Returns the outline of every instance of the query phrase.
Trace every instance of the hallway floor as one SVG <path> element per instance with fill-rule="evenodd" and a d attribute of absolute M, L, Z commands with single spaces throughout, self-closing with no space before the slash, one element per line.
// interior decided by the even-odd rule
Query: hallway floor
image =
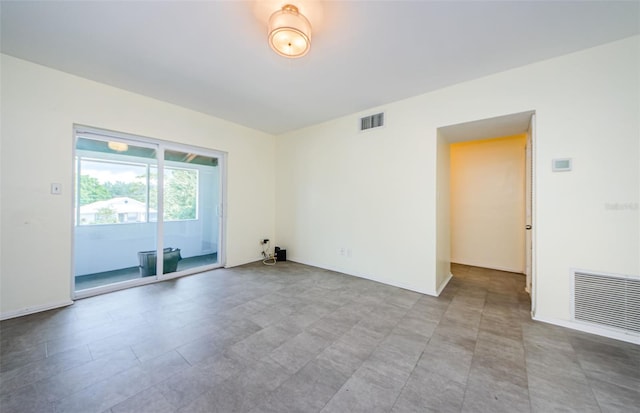
<path fill-rule="evenodd" d="M 457 265 L 452 268 L 454 277 L 439 298 L 291 262 L 280 262 L 272 267 L 258 263 L 218 270 L 80 300 L 70 307 L 0 322 L 0 412 L 21 412 L 154 412 L 510 412 L 632 412 L 640 407 L 640 346 L 531 321 L 528 295 L 524 291 L 524 275 Z"/>

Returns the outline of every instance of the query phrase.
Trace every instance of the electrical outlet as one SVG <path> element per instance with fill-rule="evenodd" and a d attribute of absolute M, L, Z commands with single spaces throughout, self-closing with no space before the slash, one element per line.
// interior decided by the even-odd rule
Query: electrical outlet
<path fill-rule="evenodd" d="M 62 190 L 62 185 L 59 183 L 51 183 L 51 194 L 57 195 L 61 194 Z"/>

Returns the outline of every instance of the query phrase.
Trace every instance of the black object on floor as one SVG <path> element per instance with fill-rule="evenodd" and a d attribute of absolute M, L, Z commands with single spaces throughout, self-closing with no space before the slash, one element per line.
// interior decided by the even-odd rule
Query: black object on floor
<path fill-rule="evenodd" d="M 276 246 L 275 249 L 276 261 L 287 261 L 286 254 L 286 249 L 281 249 L 281 248 Z"/>
<path fill-rule="evenodd" d="M 156 275 L 156 251 L 142 251 L 138 253 L 140 265 L 140 273 L 142 277 Z M 178 263 L 182 258 L 180 254 L 180 249 L 176 248 L 165 248 L 163 251 L 163 273 L 175 272 L 177 269 Z"/>

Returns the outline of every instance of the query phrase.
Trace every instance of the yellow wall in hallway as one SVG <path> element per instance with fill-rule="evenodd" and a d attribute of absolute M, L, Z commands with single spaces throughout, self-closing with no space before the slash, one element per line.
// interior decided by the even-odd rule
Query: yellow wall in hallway
<path fill-rule="evenodd" d="M 451 262 L 520 273 L 524 272 L 525 256 L 524 231 L 525 219 L 525 155 L 526 133 L 515 136 L 455 143 L 450 147 L 451 219 Z"/>

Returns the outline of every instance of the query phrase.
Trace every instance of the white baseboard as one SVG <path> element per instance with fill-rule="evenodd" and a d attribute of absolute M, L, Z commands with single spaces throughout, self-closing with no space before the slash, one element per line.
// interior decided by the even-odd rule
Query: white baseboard
<path fill-rule="evenodd" d="M 630 332 L 628 333 L 622 331 L 586 323 L 536 316 L 532 316 L 533 320 L 568 328 L 575 330 L 593 334 L 634 344 L 640 345 L 640 334 Z"/>
<path fill-rule="evenodd" d="M 440 286 L 437 289 L 436 294 L 437 292 L 436 296 L 439 296 L 446 287 L 452 278 L 453 276 L 454 275 L 450 272 L 446 280 L 442 282 Z"/>
<path fill-rule="evenodd" d="M 31 314 L 54 309 L 68 306 L 73 304 L 74 302 L 70 300 L 66 301 L 31 307 L 28 307 L 18 310 L 11 311 L 0 314 L 0 320 L 5 320 L 23 316 Z"/>

